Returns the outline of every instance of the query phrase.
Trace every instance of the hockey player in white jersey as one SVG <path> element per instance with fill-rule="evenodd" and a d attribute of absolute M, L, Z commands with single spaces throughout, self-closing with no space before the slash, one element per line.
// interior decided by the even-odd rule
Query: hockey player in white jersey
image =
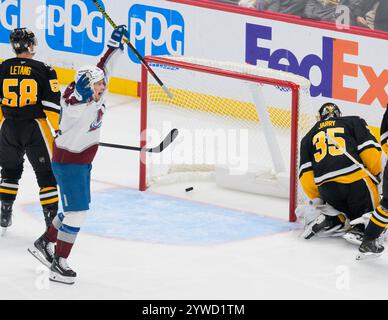
<path fill-rule="evenodd" d="M 108 69 L 108 63 L 115 54 L 123 50 L 123 37 L 129 37 L 125 26 L 119 26 L 113 32 L 108 44 L 108 50 L 101 59 L 97 66 L 85 66 L 77 70 L 75 82 L 71 83 L 66 89 L 61 102 L 62 109 L 59 132 L 54 142 L 52 164 L 53 170 L 59 186 L 64 213 L 59 213 L 49 228 L 34 244 L 29 250 L 40 261 L 51 269 L 50 280 L 70 284 L 74 283 L 77 274 L 67 265 L 67 260 L 82 224 L 89 209 L 90 199 L 90 174 L 93 160 L 98 149 L 102 119 L 106 109 L 104 95 L 107 87 Z M 53 248 L 56 242 L 55 251 Z"/>

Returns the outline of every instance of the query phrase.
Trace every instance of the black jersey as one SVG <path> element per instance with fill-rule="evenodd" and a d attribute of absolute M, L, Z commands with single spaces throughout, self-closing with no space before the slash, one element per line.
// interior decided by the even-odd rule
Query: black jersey
<path fill-rule="evenodd" d="M 60 106 L 60 92 L 57 77 L 55 70 L 43 63 L 32 59 L 18 58 L 11 58 L 0 64 L 0 100 L 2 112 L 5 119 L 18 119 L 22 120 L 44 118 L 48 117 L 53 129 L 58 130 Z"/>
<path fill-rule="evenodd" d="M 299 177 L 302 185 L 307 195 L 311 198 L 318 197 L 318 187 L 326 182 L 333 181 L 340 183 L 352 183 L 368 176 L 362 169 L 345 155 L 341 148 L 349 153 L 355 159 L 366 167 L 374 176 L 381 172 L 381 149 L 374 136 L 369 130 L 365 121 L 359 117 L 355 116 L 346 116 L 317 122 L 301 141 L 300 152 L 300 160 Z"/>
<path fill-rule="evenodd" d="M 385 111 L 381 125 L 380 131 L 380 135 L 381 145 L 385 153 L 388 155 L 388 106 L 386 110 L 387 111 Z"/>

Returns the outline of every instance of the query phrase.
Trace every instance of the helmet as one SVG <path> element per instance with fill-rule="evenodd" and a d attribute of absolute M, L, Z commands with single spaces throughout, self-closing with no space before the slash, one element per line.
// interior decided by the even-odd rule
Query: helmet
<path fill-rule="evenodd" d="M 105 74 L 103 70 L 96 66 L 89 65 L 85 65 L 77 70 L 76 73 L 75 82 L 76 82 L 80 79 L 83 74 L 87 74 L 90 79 L 90 84 L 92 85 L 97 82 L 101 80 L 105 79 Z"/>
<path fill-rule="evenodd" d="M 19 54 L 25 52 L 29 52 L 32 54 L 36 53 L 34 51 L 30 49 L 31 44 L 32 45 L 36 46 L 37 45 L 37 41 L 34 33 L 28 29 L 26 28 L 16 28 L 11 32 L 10 37 L 10 42 L 12 47 L 16 54 Z"/>
<path fill-rule="evenodd" d="M 329 102 L 330 103 L 326 103 L 321 106 L 318 112 L 318 116 L 319 120 L 326 120 L 330 118 L 337 118 L 342 116 L 342 114 L 339 108 L 336 104 Z"/>

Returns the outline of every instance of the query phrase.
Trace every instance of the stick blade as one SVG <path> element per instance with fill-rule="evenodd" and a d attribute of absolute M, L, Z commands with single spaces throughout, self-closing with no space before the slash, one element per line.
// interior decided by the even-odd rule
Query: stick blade
<path fill-rule="evenodd" d="M 178 129 L 174 128 L 169 133 L 164 139 L 159 146 L 155 147 L 156 148 L 147 149 L 148 152 L 156 153 L 160 153 L 161 152 L 166 148 L 175 140 L 178 135 L 179 132 Z"/>

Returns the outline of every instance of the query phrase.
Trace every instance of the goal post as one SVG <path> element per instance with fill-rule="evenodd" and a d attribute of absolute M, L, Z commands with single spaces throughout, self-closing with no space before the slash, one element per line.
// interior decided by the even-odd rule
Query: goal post
<path fill-rule="evenodd" d="M 274 196 L 273 191 L 261 192 L 265 185 L 281 183 L 281 176 L 286 175 L 288 181 L 289 221 L 296 222 L 295 209 L 302 197 L 298 179 L 298 158 L 300 138 L 313 126 L 315 116 L 309 105 L 309 81 L 302 77 L 289 73 L 240 63 L 214 61 L 187 57 L 164 56 L 158 57 L 149 56 L 144 59 L 157 70 L 166 85 L 174 95 L 173 99 L 169 98 L 155 86 L 143 66 L 141 76 L 140 147 L 146 147 L 147 143 L 152 144 L 149 140 L 150 130 L 158 131 L 162 137 L 162 122 L 170 122 L 172 127 L 181 126 L 186 130 L 189 126 L 194 133 L 220 128 L 226 132 L 230 129 L 243 133 L 247 132 L 248 138 L 239 140 L 244 144 L 249 142 L 248 169 L 242 175 L 227 174 L 222 169 L 226 165 L 217 163 L 176 163 L 169 165 L 161 164 L 161 160 L 156 161 L 163 170 L 156 169 L 156 173 L 150 173 L 152 168 L 157 168 L 150 157 L 156 156 L 140 152 L 139 181 L 139 190 L 144 191 L 152 183 L 151 179 L 169 175 L 173 167 L 185 168 L 174 171 L 190 171 L 199 176 L 202 171 L 216 171 L 216 180 L 226 181 L 223 186 L 227 185 L 237 189 L 254 193 L 262 193 Z M 208 153 L 209 149 L 202 151 L 197 148 L 189 153 L 201 157 L 201 153 Z M 266 174 L 257 174 L 258 167 L 260 172 L 264 167 Z M 213 149 L 220 148 L 215 145 Z"/>

